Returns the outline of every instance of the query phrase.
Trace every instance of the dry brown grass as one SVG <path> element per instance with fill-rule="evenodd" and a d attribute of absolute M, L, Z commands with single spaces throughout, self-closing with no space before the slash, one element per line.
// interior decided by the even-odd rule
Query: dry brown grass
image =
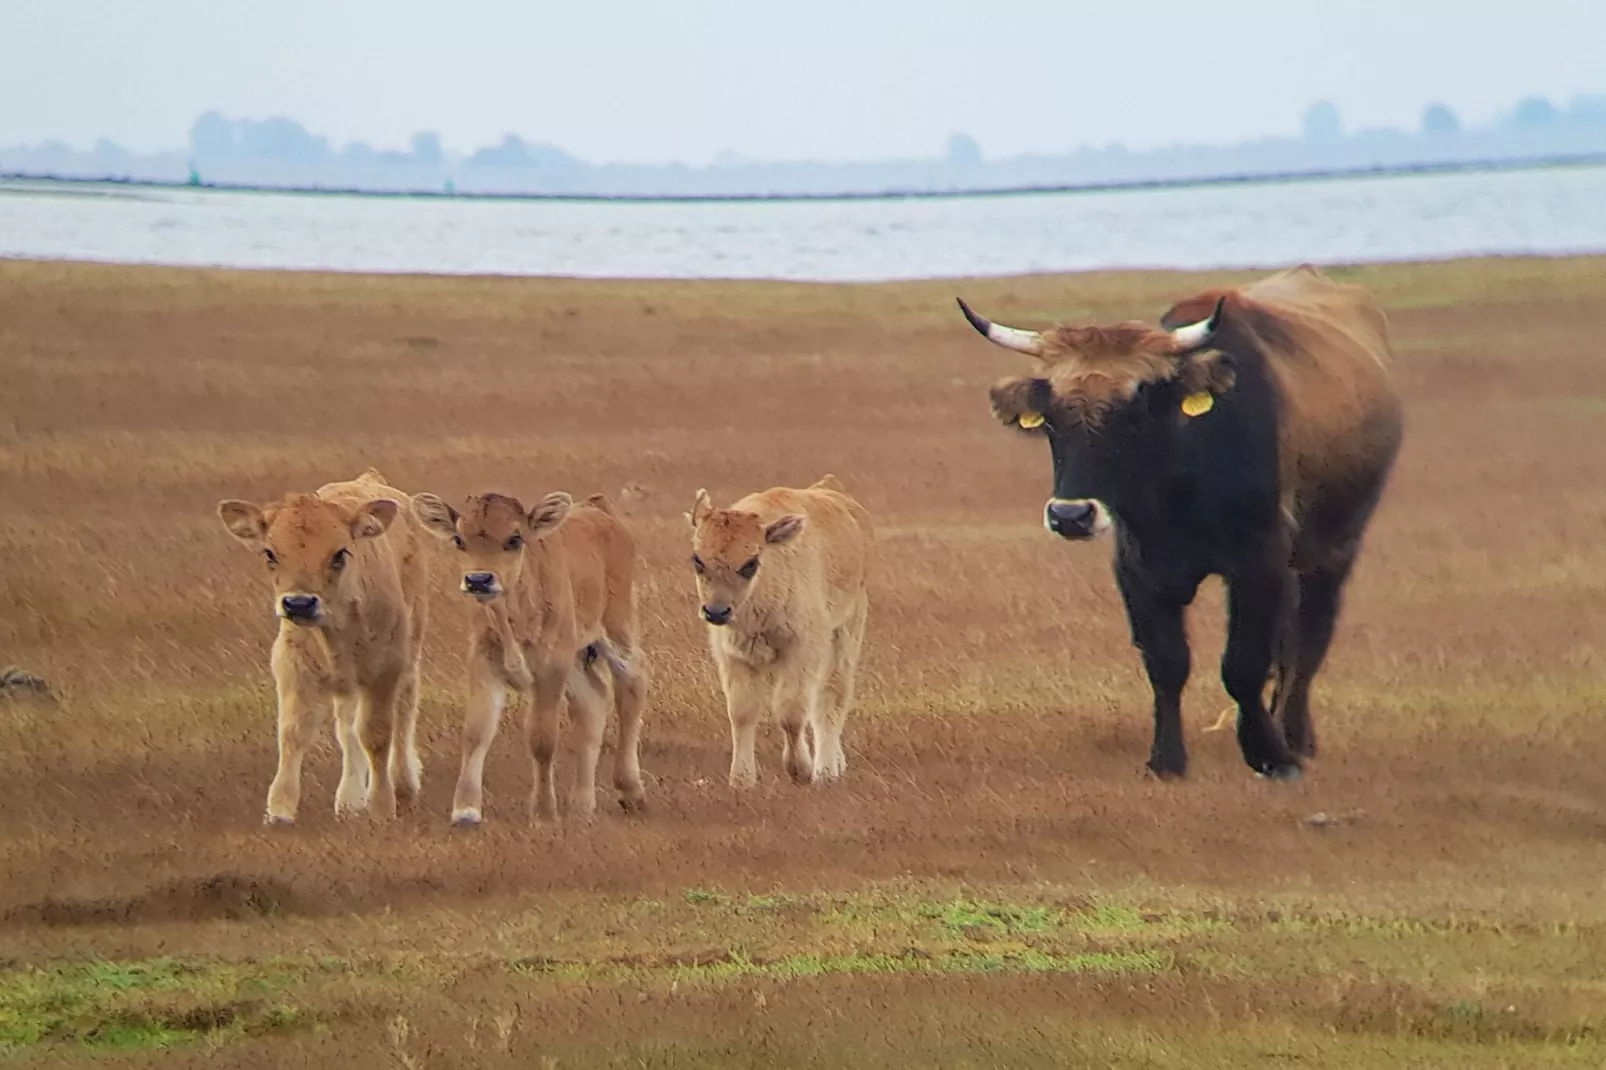
<path fill-rule="evenodd" d="M 469 1065 L 543 1055 L 566 1067 L 628 1052 L 648 1065 L 827 1065 L 944 1054 L 955 1064 L 1242 1065 L 1245 1054 L 1339 1065 L 1598 1065 L 1606 858 L 1606 690 L 1598 652 L 1606 616 L 1606 452 L 1596 448 L 1605 400 L 1606 261 L 1479 261 L 1356 269 L 1391 314 L 1408 408 L 1407 444 L 1357 575 L 1314 709 L 1323 755 L 1298 786 L 1254 781 L 1227 733 L 1201 734 L 1222 706 L 1220 593 L 1210 586 L 1194 609 L 1195 671 L 1186 708 L 1193 777 L 1170 787 L 1145 778 L 1148 693 L 1109 574 L 1109 544 L 1072 548 L 1041 532 L 1047 451 L 996 428 L 985 387 L 1019 365 L 974 337 L 951 302 L 957 292 L 1002 321 L 1035 326 L 1052 317 L 1150 318 L 1191 288 L 1247 276 L 1150 273 L 869 286 L 345 277 L 0 263 L 0 659 L 48 679 L 59 707 L 0 703 L 0 961 L 0 1028 L 72 993 L 145 989 L 16 971 L 99 957 L 179 956 L 234 1034 L 163 1016 L 126 1046 L 226 1038 L 242 1061 L 358 1054 L 392 1065 Z M 440 567 L 425 667 L 425 809 L 386 829 L 337 825 L 329 813 L 338 764 L 327 741 L 310 760 L 302 829 L 274 836 L 257 824 L 274 756 L 266 577 L 214 517 L 218 498 L 263 498 L 353 475 L 370 464 L 410 490 L 625 495 L 647 561 L 643 617 L 656 672 L 642 753 L 652 809 L 640 821 L 607 815 L 592 830 L 529 829 L 518 819 L 530 772 L 506 728 L 488 764 L 487 828 L 468 838 L 445 829 L 456 759 L 465 610 Z M 883 549 L 844 784 L 800 793 L 778 774 L 778 728 L 764 739 L 764 788 L 752 799 L 725 790 L 726 723 L 696 615 L 684 513 L 699 485 L 723 501 L 773 483 L 803 484 L 834 471 L 875 515 Z M 877 956 L 987 945 L 985 931 L 933 929 L 922 906 L 960 896 L 1034 905 L 1098 895 L 1122 909 L 1226 926 L 1142 938 L 1160 965 L 1085 974 L 1067 965 L 1121 943 L 1073 926 L 1020 934 L 997 971 L 912 973 Z M 818 898 L 859 905 L 888 894 L 891 913 L 820 931 Z M 752 895 L 803 898 L 798 914 L 700 908 Z M 289 1003 L 241 1010 L 240 987 L 261 983 Z M 59 1026 L 25 1051 L 51 1059 L 76 1027 Z M 534 955 L 562 961 L 558 971 L 509 968 Z M 1349 819 L 1318 829 L 1303 820 L 1317 811 Z"/>

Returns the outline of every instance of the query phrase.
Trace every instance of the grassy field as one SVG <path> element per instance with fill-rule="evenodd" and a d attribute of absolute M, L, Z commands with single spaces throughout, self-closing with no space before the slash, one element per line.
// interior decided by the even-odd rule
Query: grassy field
<path fill-rule="evenodd" d="M 49 679 L 58 705 L 0 704 L 0 1057 L 24 1065 L 162 1065 L 613 1066 L 1600 1067 L 1606 1060 L 1606 672 L 1605 372 L 1606 260 L 1507 259 L 1341 270 L 1374 289 L 1391 315 L 1408 412 L 1407 444 L 1360 564 L 1314 708 L 1323 753 L 1297 785 L 1256 781 L 1227 733 L 1204 732 L 1220 711 L 1221 591 L 1209 584 L 1191 616 L 1195 668 L 1185 709 L 1192 777 L 1168 786 L 1147 778 L 1148 691 L 1109 572 L 1110 543 L 1068 546 L 1040 528 L 1050 476 L 1046 447 L 1000 429 L 987 413 L 987 385 L 1024 365 L 974 336 L 952 303 L 958 293 L 1001 321 L 1148 318 L 1191 289 L 1252 274 L 1135 273 L 869 286 L 351 277 L 0 262 L 0 658 Z M 387 827 L 332 818 L 338 761 L 327 735 L 309 760 L 300 826 L 268 832 L 259 820 L 275 757 L 267 576 L 214 515 L 219 498 L 270 499 L 372 466 L 409 491 L 607 492 L 623 503 L 647 559 L 642 611 L 654 672 L 643 752 L 650 809 L 581 826 L 526 826 L 527 760 L 506 728 L 488 763 L 486 826 L 468 835 L 449 828 L 467 615 L 442 554 L 424 670 L 425 805 Z M 868 505 L 881 537 L 860 703 L 848 723 L 848 778 L 828 788 L 797 790 L 779 773 L 779 728 L 763 736 L 763 785 L 749 797 L 726 789 L 727 723 L 697 617 L 684 512 L 702 485 L 722 504 L 764 485 L 807 483 L 830 470 Z"/>

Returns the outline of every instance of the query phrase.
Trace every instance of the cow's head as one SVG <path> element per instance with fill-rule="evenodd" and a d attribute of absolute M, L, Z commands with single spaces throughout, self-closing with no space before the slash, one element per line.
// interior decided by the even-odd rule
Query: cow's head
<path fill-rule="evenodd" d="M 715 509 L 706 490 L 698 489 L 691 512 L 687 514 L 693 530 L 693 552 L 691 560 L 701 601 L 701 617 L 711 625 L 726 625 L 752 592 L 762 571 L 762 558 L 769 548 L 785 544 L 795 538 L 805 527 L 805 516 L 788 514 L 767 523 L 757 514 L 743 510 Z"/>
<path fill-rule="evenodd" d="M 412 497 L 412 513 L 426 531 L 442 540 L 452 542 L 464 556 L 460 590 L 483 603 L 489 603 L 518 582 L 526 544 L 552 534 L 566 518 L 572 505 L 571 495 L 560 491 L 549 494 L 527 510 L 517 499 L 494 493 L 468 496 L 461 512 L 433 493 L 422 493 Z"/>
<path fill-rule="evenodd" d="M 388 498 L 370 500 L 354 511 L 311 494 L 293 494 L 278 502 L 262 506 L 239 500 L 221 501 L 216 510 L 228 532 L 260 552 L 273 580 L 275 615 L 299 626 L 323 626 L 339 611 L 341 589 L 349 580 L 349 568 L 357 541 L 384 535 L 398 514 L 399 502 Z"/>
<path fill-rule="evenodd" d="M 1209 345 L 1219 326 L 1226 301 L 1222 296 L 1206 318 L 1168 331 L 1137 322 L 1106 326 L 1060 326 L 1043 333 L 993 324 L 958 301 L 967 319 L 984 337 L 1000 346 L 1033 356 L 1040 362 L 1034 374 L 1001 380 L 989 390 L 993 414 L 1002 424 L 1049 441 L 1053 465 L 1053 493 L 1044 508 L 1044 526 L 1065 539 L 1089 539 L 1107 531 L 1123 503 L 1162 456 L 1164 446 L 1186 421 L 1204 416 L 1234 383 L 1229 360 Z"/>

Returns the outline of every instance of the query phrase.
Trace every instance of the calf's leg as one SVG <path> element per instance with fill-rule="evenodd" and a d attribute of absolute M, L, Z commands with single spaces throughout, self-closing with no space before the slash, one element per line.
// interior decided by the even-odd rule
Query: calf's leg
<path fill-rule="evenodd" d="M 596 772 L 605 731 L 608 710 L 603 682 L 595 666 L 586 666 L 584 653 L 571 672 L 566 691 L 569 712 L 572 756 L 574 762 L 569 803 L 569 816 L 580 819 L 590 818 L 596 811 Z"/>
<path fill-rule="evenodd" d="M 560 715 L 570 672 L 570 665 L 545 661 L 533 669 L 534 695 L 527 714 L 526 731 L 533 767 L 533 784 L 529 804 L 529 813 L 532 820 L 551 821 L 558 817 L 555 775 L 555 758 L 558 741 Z"/>
<path fill-rule="evenodd" d="M 618 724 L 618 735 L 614 761 L 613 779 L 621 807 L 627 811 L 637 811 L 645 806 L 645 793 L 639 758 L 640 744 L 646 691 L 649 683 L 649 672 L 641 652 L 624 646 L 616 647 L 604 642 L 599 644 L 608 663 L 614 686 L 614 700 Z"/>
<path fill-rule="evenodd" d="M 276 772 L 268 790 L 265 809 L 265 823 L 292 825 L 297 816 L 301 792 L 300 778 L 304 757 L 316 734 L 322 697 L 307 694 L 308 688 L 295 673 L 287 668 L 275 675 L 278 694 L 277 734 L 278 738 L 278 760 Z"/>
<path fill-rule="evenodd" d="M 342 759 L 342 771 L 335 798 L 335 815 L 342 818 L 352 816 L 366 809 L 370 801 L 372 784 L 372 770 L 358 730 L 359 703 L 356 694 L 334 697 L 334 731 Z"/>
<path fill-rule="evenodd" d="M 475 656 L 470 662 L 467 700 L 462 728 L 460 770 L 452 802 L 451 822 L 454 826 L 469 827 L 480 825 L 482 819 L 484 762 L 496 733 L 510 693 L 485 659 Z"/>

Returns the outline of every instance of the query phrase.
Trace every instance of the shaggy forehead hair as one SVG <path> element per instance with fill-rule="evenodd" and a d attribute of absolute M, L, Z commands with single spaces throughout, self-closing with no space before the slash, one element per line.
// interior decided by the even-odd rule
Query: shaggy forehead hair
<path fill-rule="evenodd" d="M 1061 327 L 1043 332 L 1044 352 L 1038 357 L 1041 367 L 1036 376 L 1016 376 L 999 381 L 991 390 L 994 415 L 1004 423 L 1014 423 L 1022 413 L 1053 410 L 1070 413 L 1092 423 L 1114 406 L 1128 399 L 1144 384 L 1176 377 L 1182 367 L 1176 341 L 1165 331 L 1136 322 L 1111 326 Z"/>
<path fill-rule="evenodd" d="M 756 543 L 762 543 L 764 538 L 764 525 L 760 516 L 752 512 L 728 509 L 715 509 L 706 515 L 701 522 L 696 533 L 697 544 L 708 553 L 718 555 L 730 552 L 734 548 L 746 548 Z"/>

